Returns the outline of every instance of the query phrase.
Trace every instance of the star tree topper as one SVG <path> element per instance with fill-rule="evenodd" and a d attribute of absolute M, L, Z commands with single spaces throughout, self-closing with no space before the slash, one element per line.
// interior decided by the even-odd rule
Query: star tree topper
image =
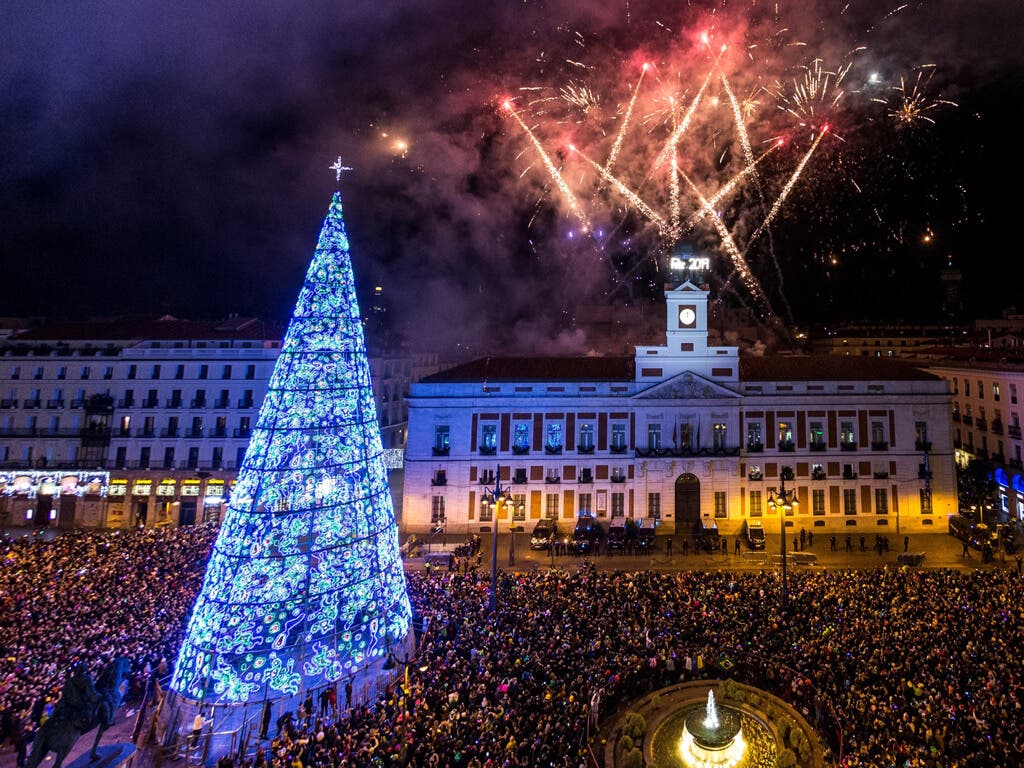
<path fill-rule="evenodd" d="M 340 185 L 340 178 L 343 171 L 352 171 L 353 168 L 343 165 L 341 156 L 338 156 L 334 164 L 328 167 L 336 172 L 336 180 Z"/>

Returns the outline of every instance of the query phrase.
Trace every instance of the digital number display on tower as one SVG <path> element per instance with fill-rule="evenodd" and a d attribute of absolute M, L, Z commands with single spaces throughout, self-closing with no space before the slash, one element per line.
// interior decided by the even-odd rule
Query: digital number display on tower
<path fill-rule="evenodd" d="M 710 257 L 687 257 L 671 256 L 669 268 L 673 271 L 679 271 L 700 272 L 710 270 Z"/>

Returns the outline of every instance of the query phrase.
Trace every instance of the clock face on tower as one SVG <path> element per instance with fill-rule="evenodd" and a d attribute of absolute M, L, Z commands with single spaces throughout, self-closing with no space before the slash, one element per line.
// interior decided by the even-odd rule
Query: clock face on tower
<path fill-rule="evenodd" d="M 679 309 L 679 326 L 685 328 L 691 328 L 695 326 L 696 318 L 696 313 L 694 307 L 690 306 L 681 306 Z"/>

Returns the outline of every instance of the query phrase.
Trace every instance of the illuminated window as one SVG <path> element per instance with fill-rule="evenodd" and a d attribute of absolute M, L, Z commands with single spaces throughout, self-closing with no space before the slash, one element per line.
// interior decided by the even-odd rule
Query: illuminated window
<path fill-rule="evenodd" d="M 793 441 L 792 426 L 790 422 L 779 421 L 778 426 L 778 437 L 780 447 L 785 446 L 791 446 Z"/>
<path fill-rule="evenodd" d="M 856 489 L 843 489 L 843 495 L 844 515 L 857 515 L 856 494 Z"/>
<path fill-rule="evenodd" d="M 549 493 L 545 495 L 545 516 L 552 519 L 557 518 L 559 506 L 559 493 Z"/>
<path fill-rule="evenodd" d="M 881 488 L 876 488 L 874 496 L 875 498 L 875 512 L 879 515 L 884 515 L 888 514 L 888 498 L 887 489 Z"/>
<path fill-rule="evenodd" d="M 512 520 L 519 522 L 525 521 L 526 517 L 526 498 L 525 494 L 515 494 L 512 498 L 513 511 Z"/>
<path fill-rule="evenodd" d="M 584 451 L 590 451 L 594 449 L 594 426 L 590 423 L 585 423 L 580 425 L 579 442 L 579 450 Z"/>
<path fill-rule="evenodd" d="M 824 448 L 825 443 L 823 422 L 817 421 L 812 421 L 810 424 L 810 445 L 812 449 L 820 450 Z"/>
<path fill-rule="evenodd" d="M 840 441 L 845 446 L 852 446 L 856 444 L 856 437 L 852 421 L 842 421 L 840 429 Z"/>
<path fill-rule="evenodd" d="M 447 425 L 435 425 L 434 446 L 433 444 L 434 450 L 446 452 L 450 449 L 450 427 Z"/>
<path fill-rule="evenodd" d="M 661 448 L 661 425 L 659 424 L 653 423 L 648 425 L 648 450 L 657 450 Z"/>
<path fill-rule="evenodd" d="M 749 516 L 754 517 L 760 517 L 763 515 L 762 502 L 762 492 L 759 490 L 752 490 L 748 492 L 748 498 Z"/>
<path fill-rule="evenodd" d="M 611 511 L 612 517 L 617 517 L 624 516 L 625 510 L 624 502 L 625 498 L 625 493 L 611 493 Z"/>
<path fill-rule="evenodd" d="M 727 495 L 725 491 L 715 491 L 713 496 L 714 506 L 714 516 L 717 518 L 727 518 Z"/>
<path fill-rule="evenodd" d="M 812 514 L 816 516 L 821 516 L 825 515 L 825 491 L 822 489 L 812 489 Z"/>
<path fill-rule="evenodd" d="M 563 443 L 563 424 L 559 421 L 552 421 L 547 423 L 546 434 L 546 448 L 550 450 L 561 450 Z"/>
<path fill-rule="evenodd" d="M 530 444 L 529 426 L 525 423 L 519 422 L 514 425 L 513 436 L 513 450 L 521 452 L 528 451 Z"/>
<path fill-rule="evenodd" d="M 760 449 L 763 445 L 762 433 L 763 427 L 762 423 L 758 421 L 751 421 L 747 423 L 747 445 L 748 449 Z"/>
<path fill-rule="evenodd" d="M 445 496 L 441 495 L 436 495 L 431 497 L 431 524 L 439 524 L 445 522 Z M 480 518 L 483 519 L 483 514 Z"/>
<path fill-rule="evenodd" d="M 651 518 L 656 519 L 660 519 L 661 515 L 661 493 L 648 493 L 647 515 Z"/>
<path fill-rule="evenodd" d="M 483 424 L 481 430 L 481 451 L 495 452 L 497 448 L 497 424 Z"/>

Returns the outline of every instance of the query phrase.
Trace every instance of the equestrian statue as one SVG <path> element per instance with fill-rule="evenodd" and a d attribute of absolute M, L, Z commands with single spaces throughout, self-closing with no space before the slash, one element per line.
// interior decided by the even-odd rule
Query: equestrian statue
<path fill-rule="evenodd" d="M 76 663 L 62 689 L 60 698 L 55 706 L 52 714 L 39 729 L 35 736 L 27 768 L 36 768 L 47 754 L 52 751 L 56 754 L 56 761 L 52 768 L 60 768 L 63 761 L 81 736 L 97 727 L 97 731 L 90 757 L 93 761 L 100 759 L 97 750 L 102 734 L 113 725 L 115 713 L 122 700 L 124 684 L 130 673 L 130 660 L 126 657 L 120 656 L 109 662 L 95 685 L 84 662 Z"/>

